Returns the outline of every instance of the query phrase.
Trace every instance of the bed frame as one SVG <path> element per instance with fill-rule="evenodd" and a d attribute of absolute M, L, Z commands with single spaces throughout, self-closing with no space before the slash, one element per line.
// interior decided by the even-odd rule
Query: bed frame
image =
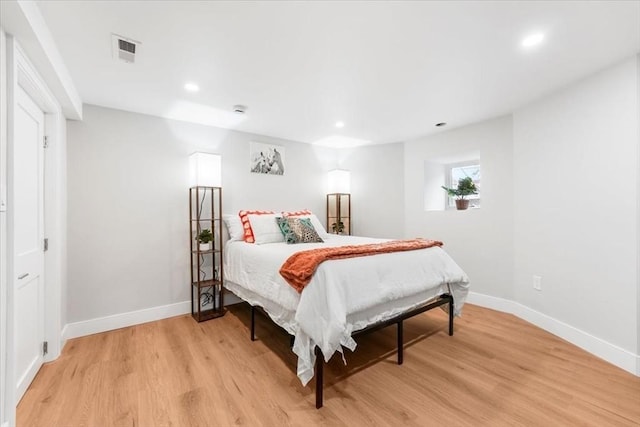
<path fill-rule="evenodd" d="M 365 328 L 352 333 L 352 337 L 356 337 L 362 335 L 384 328 L 393 324 L 397 324 L 397 362 L 400 366 L 403 362 L 403 321 L 417 315 L 437 307 L 448 304 L 449 324 L 448 334 L 452 337 L 454 329 L 454 301 L 451 294 L 445 293 L 433 300 L 431 300 L 409 311 L 400 314 L 387 320 L 370 325 Z M 316 345 L 315 350 L 316 360 L 315 364 L 316 398 L 316 409 L 323 407 L 323 380 L 324 358 L 320 349 Z M 256 308 L 271 320 L 261 307 L 250 304 L 251 308 L 251 318 L 250 333 L 251 341 L 255 341 L 255 316 Z M 290 335 L 290 346 L 293 347 L 294 337 Z"/>

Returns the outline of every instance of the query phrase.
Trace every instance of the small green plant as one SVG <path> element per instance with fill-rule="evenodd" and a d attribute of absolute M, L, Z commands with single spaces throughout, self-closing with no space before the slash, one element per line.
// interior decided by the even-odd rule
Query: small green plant
<path fill-rule="evenodd" d="M 342 233 L 344 229 L 344 224 L 342 221 L 339 221 L 332 223 L 331 227 L 334 233 Z"/>
<path fill-rule="evenodd" d="M 443 186 L 442 187 L 449 195 L 456 198 L 460 200 L 464 200 L 466 196 L 476 194 L 478 194 L 476 186 L 471 177 L 466 177 L 459 180 L 457 188 L 450 188 Z"/>
<path fill-rule="evenodd" d="M 202 229 L 198 235 L 197 234 L 196 240 L 200 243 L 206 243 L 204 244 L 211 242 L 213 239 L 213 235 L 210 229 Z"/>

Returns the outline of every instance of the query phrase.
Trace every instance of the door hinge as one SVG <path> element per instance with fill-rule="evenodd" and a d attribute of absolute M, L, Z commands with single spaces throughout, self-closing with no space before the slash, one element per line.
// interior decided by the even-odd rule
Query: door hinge
<path fill-rule="evenodd" d="M 43 355 L 46 355 L 48 352 L 48 343 L 49 342 L 45 341 L 43 343 Z"/>
<path fill-rule="evenodd" d="M 48 148 L 49 144 L 48 136 L 44 136 L 43 139 L 43 144 L 44 148 Z"/>
<path fill-rule="evenodd" d="M 48 251 L 49 241 L 48 243 L 48 238 L 45 238 L 44 241 L 44 250 L 45 252 Z"/>

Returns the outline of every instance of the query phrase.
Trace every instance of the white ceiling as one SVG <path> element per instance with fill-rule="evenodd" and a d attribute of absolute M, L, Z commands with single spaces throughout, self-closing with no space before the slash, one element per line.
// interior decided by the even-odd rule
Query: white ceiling
<path fill-rule="evenodd" d="M 509 113 L 533 100 L 611 64 L 640 52 L 640 1 L 560 1 L 336 2 L 41 1 L 38 5 L 85 104 L 86 103 L 229 128 L 310 143 L 322 140 L 341 144 L 341 137 L 378 143 L 397 142 L 440 131 L 434 124 L 447 121 L 447 129 Z M 141 42 L 134 65 L 113 61 L 111 49 L 112 32 Z M 545 32 L 544 43 L 527 51 L 519 45 L 524 36 L 537 31 Z M 244 117 L 231 112 L 234 103 L 250 107 Z M 182 86 L 189 81 L 200 85 L 199 93 L 187 93 Z M 334 127 L 339 120 L 346 124 L 342 129 Z"/>

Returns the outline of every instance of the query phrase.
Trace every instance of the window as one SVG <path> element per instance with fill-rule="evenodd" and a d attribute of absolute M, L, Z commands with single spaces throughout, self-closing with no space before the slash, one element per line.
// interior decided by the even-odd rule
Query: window
<path fill-rule="evenodd" d="M 424 160 L 424 181 L 423 204 L 425 211 L 435 211 L 456 210 L 455 197 L 450 197 L 442 187 L 453 188 L 457 188 L 458 182 L 461 178 L 471 178 L 480 194 L 481 190 L 481 153 L 477 151 L 470 151 L 472 152 L 453 153 L 436 157 L 432 157 Z M 481 194 L 476 195 L 464 196 L 469 202 L 469 208 L 480 208 Z"/>
<path fill-rule="evenodd" d="M 450 164 L 446 164 L 446 170 L 445 174 L 446 180 L 446 186 L 450 188 L 456 188 L 460 179 L 468 177 L 471 177 L 478 190 L 478 194 L 466 196 L 464 197 L 470 201 L 470 208 L 476 208 L 480 207 L 481 185 L 481 170 L 479 160 L 470 161 Z M 455 202 L 453 197 L 447 196 L 447 208 L 455 208 Z"/>

